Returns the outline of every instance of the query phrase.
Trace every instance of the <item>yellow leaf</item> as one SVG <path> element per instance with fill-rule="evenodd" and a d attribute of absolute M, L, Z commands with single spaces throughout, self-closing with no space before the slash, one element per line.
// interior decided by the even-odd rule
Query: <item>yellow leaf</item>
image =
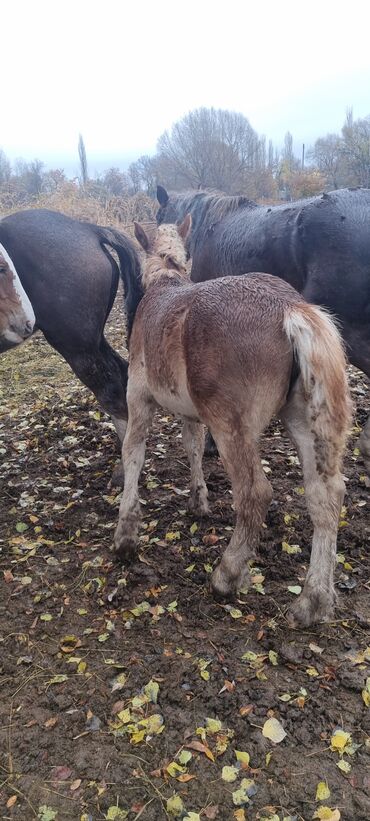
<path fill-rule="evenodd" d="M 256 788 L 253 780 L 243 778 L 241 782 L 239 789 L 238 789 L 232 793 L 233 802 L 235 806 L 241 806 L 249 803 L 249 792 L 252 796 L 255 792 Z"/>
<path fill-rule="evenodd" d="M 340 770 L 346 774 L 348 774 L 351 770 L 351 764 L 347 761 L 343 759 L 340 759 L 337 763 L 336 765 Z"/>
<path fill-rule="evenodd" d="M 221 731 L 222 727 L 221 721 L 214 719 L 210 718 L 206 718 L 206 731 L 211 734 L 213 734 L 217 733 Z"/>
<path fill-rule="evenodd" d="M 182 750 L 178 757 L 180 764 L 185 765 L 192 759 L 192 754 L 190 751 L 186 750 Z"/>
<path fill-rule="evenodd" d="M 144 729 L 139 731 L 135 732 L 131 735 L 130 741 L 134 744 L 140 743 L 140 742 L 144 740 L 146 734 Z"/>
<path fill-rule="evenodd" d="M 245 812 L 243 808 L 240 808 L 234 811 L 234 817 L 236 820 L 237 821 L 246 821 L 246 819 Z"/>
<path fill-rule="evenodd" d="M 180 774 L 182 774 L 186 772 L 186 766 L 182 766 L 178 764 L 174 761 L 172 761 L 166 768 L 166 770 L 170 776 L 174 778 L 178 776 Z"/>
<path fill-rule="evenodd" d="M 351 734 L 342 730 L 336 730 L 331 738 L 331 747 L 332 751 L 336 751 L 342 754 L 345 750 L 346 745 L 351 742 Z"/>
<path fill-rule="evenodd" d="M 286 554 L 292 555 L 297 554 L 302 552 L 300 547 L 298 546 L 300 545 L 291 545 L 287 542 L 283 541 L 282 544 L 282 551 L 288 553 Z"/>
<path fill-rule="evenodd" d="M 306 669 L 307 676 L 308 675 L 312 677 L 316 677 L 319 676 L 319 673 L 316 668 L 312 667 L 310 667 Z"/>
<path fill-rule="evenodd" d="M 166 808 L 168 813 L 174 817 L 178 817 L 182 815 L 184 806 L 181 797 L 175 792 L 172 797 L 167 800 Z"/>
<path fill-rule="evenodd" d="M 366 678 L 366 683 L 365 687 L 362 692 L 362 696 L 364 703 L 366 707 L 370 707 L 370 677 Z"/>
<path fill-rule="evenodd" d="M 149 701 L 155 704 L 157 704 L 159 689 L 159 684 L 151 679 L 144 688 L 144 692 L 148 700 Z"/>
<path fill-rule="evenodd" d="M 247 766 L 249 765 L 250 760 L 250 756 L 248 752 L 240 751 L 235 749 L 235 753 L 237 761 L 241 762 L 242 765 Z"/>
<path fill-rule="evenodd" d="M 321 801 L 325 800 L 329 798 L 331 793 L 329 788 L 326 782 L 322 781 L 321 781 L 317 784 L 316 793 L 316 801 Z"/>
<path fill-rule="evenodd" d="M 230 783 L 236 780 L 238 776 L 239 771 L 236 767 L 232 766 L 225 766 L 222 768 L 222 772 L 221 776 L 223 780 L 229 783 Z"/>
<path fill-rule="evenodd" d="M 237 608 L 232 608 L 229 610 L 230 616 L 234 619 L 238 619 L 242 617 L 243 615 L 243 613 Z"/>
<path fill-rule="evenodd" d="M 127 708 L 123 710 L 119 712 L 118 711 L 117 717 L 121 723 L 122 724 L 126 724 L 130 722 L 131 718 L 130 710 Z"/>
<path fill-rule="evenodd" d="M 340 821 L 340 811 L 337 809 L 332 809 L 326 806 L 320 806 L 313 816 L 314 819 L 320 819 L 320 821 Z"/>
<path fill-rule="evenodd" d="M 272 650 L 270 650 L 268 654 L 270 663 L 274 666 L 277 666 L 278 664 L 278 656 L 276 652 Z"/>
<path fill-rule="evenodd" d="M 206 670 L 202 670 L 200 673 L 201 677 L 206 681 L 209 681 L 210 677 L 210 673 Z"/>
<path fill-rule="evenodd" d="M 280 722 L 275 718 L 269 718 L 265 723 L 263 727 L 262 732 L 263 736 L 269 739 L 275 743 L 279 743 L 286 737 L 286 733 Z"/>
<path fill-rule="evenodd" d="M 179 531 L 174 532 L 170 531 L 168 532 L 167 532 L 165 537 L 167 541 L 171 541 L 178 540 L 181 538 L 181 535 Z"/>

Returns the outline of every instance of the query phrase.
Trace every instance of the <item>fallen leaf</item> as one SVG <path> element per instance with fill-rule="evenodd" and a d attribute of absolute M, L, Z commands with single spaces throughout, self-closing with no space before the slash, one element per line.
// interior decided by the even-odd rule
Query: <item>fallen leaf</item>
<path fill-rule="evenodd" d="M 217 733 L 221 731 L 222 727 L 221 721 L 217 720 L 219 719 L 206 718 L 206 729 L 207 733 L 212 734 L 213 734 Z"/>
<path fill-rule="evenodd" d="M 6 807 L 9 809 L 13 807 L 17 801 L 17 795 L 12 795 L 8 800 L 6 804 Z"/>
<path fill-rule="evenodd" d="M 72 771 L 69 767 L 65 766 L 60 766 L 58 767 L 53 768 L 51 776 L 53 781 L 54 780 L 61 781 L 69 779 L 72 773 Z"/>
<path fill-rule="evenodd" d="M 340 755 L 344 753 L 346 747 L 351 741 L 351 734 L 340 729 L 335 731 L 331 738 L 331 742 L 330 746 L 332 751 L 337 751 Z"/>
<path fill-rule="evenodd" d="M 291 586 L 288 586 L 288 591 L 294 594 L 294 595 L 298 595 L 301 593 L 302 589 L 303 588 L 299 585 L 295 585 Z"/>
<path fill-rule="evenodd" d="M 316 793 L 316 801 L 321 801 L 326 800 L 330 797 L 331 793 L 329 788 L 326 782 L 325 781 L 321 781 L 317 784 Z"/>
<path fill-rule="evenodd" d="M 256 787 L 254 781 L 250 779 L 242 779 L 239 789 L 232 793 L 233 802 L 235 806 L 242 806 L 249 803 L 250 797 L 254 795 L 256 791 Z"/>
<path fill-rule="evenodd" d="M 320 806 L 313 816 L 314 819 L 320 819 L 320 821 L 340 821 L 340 811 L 337 809 L 332 809 L 326 806 Z"/>
<path fill-rule="evenodd" d="M 275 743 L 279 743 L 286 737 L 286 733 L 283 727 L 279 721 L 275 718 L 269 718 L 265 723 L 263 727 L 262 732 L 263 736 L 269 739 Z"/>
<path fill-rule="evenodd" d="M 225 766 L 222 768 L 222 772 L 221 776 L 223 780 L 229 783 L 230 783 L 236 780 L 240 771 L 234 766 Z"/>
<path fill-rule="evenodd" d="M 348 774 L 351 770 L 352 769 L 351 764 L 347 761 L 343 759 L 340 759 L 336 764 L 336 765 L 340 770 L 346 774 Z"/>
<path fill-rule="evenodd" d="M 167 812 L 174 817 L 178 817 L 182 816 L 184 807 L 183 802 L 179 794 L 174 793 L 172 797 L 168 799 L 166 804 Z"/>
<path fill-rule="evenodd" d="M 240 751 L 235 749 L 235 753 L 237 761 L 241 763 L 243 768 L 245 768 L 249 766 L 250 758 L 250 756 L 248 752 Z"/>
<path fill-rule="evenodd" d="M 108 821 L 123 821 L 128 817 L 128 812 L 116 806 L 110 806 L 105 816 Z"/>

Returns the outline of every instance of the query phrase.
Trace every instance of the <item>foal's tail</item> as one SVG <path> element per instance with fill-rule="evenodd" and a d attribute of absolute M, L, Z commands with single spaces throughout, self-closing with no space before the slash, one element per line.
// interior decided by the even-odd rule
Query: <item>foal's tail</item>
<path fill-rule="evenodd" d="M 127 334 L 129 339 L 138 305 L 143 295 L 143 290 L 141 280 L 141 268 L 138 254 L 131 239 L 115 229 L 106 227 L 108 228 L 99 228 L 101 242 L 105 245 L 109 245 L 117 254 L 119 260 L 120 274 L 124 289 L 127 320 Z"/>
<path fill-rule="evenodd" d="M 339 457 L 343 451 L 351 421 L 352 409 L 346 370 L 346 359 L 340 335 L 333 321 L 325 311 L 313 305 L 305 303 L 298 303 L 286 310 L 284 320 L 285 331 L 294 348 L 299 364 L 301 378 L 305 395 L 310 405 L 312 429 L 320 441 L 332 442 Z"/>

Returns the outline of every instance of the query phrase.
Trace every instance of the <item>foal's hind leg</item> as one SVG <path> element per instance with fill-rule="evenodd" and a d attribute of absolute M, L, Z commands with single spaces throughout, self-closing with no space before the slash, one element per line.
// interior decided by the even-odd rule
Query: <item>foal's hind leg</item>
<path fill-rule="evenodd" d="M 204 426 L 200 423 L 195 422 L 185 419 L 183 423 L 182 432 L 182 440 L 190 463 L 191 475 L 189 509 L 199 516 L 208 512 L 208 503 L 207 499 L 208 495 L 207 487 L 204 478 L 202 466 L 202 460 L 204 449 L 205 433 Z"/>
<path fill-rule="evenodd" d="M 242 587 L 248 574 L 247 561 L 255 556 L 261 529 L 267 510 L 272 498 L 272 488 L 263 471 L 256 441 L 247 433 L 243 436 L 236 433 L 218 435 L 216 430 L 212 430 L 225 467 L 231 479 L 234 505 L 237 517 L 235 530 L 219 565 L 213 573 L 211 582 L 213 590 L 217 595 L 225 597 L 232 595 Z"/>
<path fill-rule="evenodd" d="M 119 517 L 114 539 L 115 553 L 122 562 L 129 562 L 135 557 L 137 550 L 137 539 L 140 520 L 140 508 L 138 492 L 138 481 L 144 463 L 146 435 L 154 410 L 153 404 L 148 396 L 143 396 L 138 392 L 130 391 L 132 400 L 129 404 L 130 408 L 130 415 L 122 450 L 122 454 L 125 482 L 119 512 Z"/>
<path fill-rule="evenodd" d="M 305 626 L 315 622 L 329 620 L 332 616 L 335 597 L 334 584 L 334 576 L 338 522 L 345 489 L 340 467 L 341 448 L 337 446 L 334 429 L 331 436 L 321 437 L 314 432 L 309 405 L 303 394 L 300 379 L 288 403 L 280 414 L 291 438 L 297 447 L 304 474 L 305 495 L 309 512 L 314 528 L 310 563 L 302 594 L 291 610 L 293 621 Z"/>

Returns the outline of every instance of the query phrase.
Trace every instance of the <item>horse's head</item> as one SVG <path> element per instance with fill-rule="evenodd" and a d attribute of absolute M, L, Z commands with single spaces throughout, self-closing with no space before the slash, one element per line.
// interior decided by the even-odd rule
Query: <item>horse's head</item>
<path fill-rule="evenodd" d="M 13 264 L 5 249 L 0 244 L 0 353 L 5 351 L 21 343 L 33 333 L 35 322 L 35 316 L 30 302 L 22 286 Z"/>
<path fill-rule="evenodd" d="M 172 277 L 176 275 L 188 279 L 188 274 L 186 265 L 187 261 L 186 242 L 191 230 L 191 215 L 187 214 L 181 225 L 165 224 L 146 230 L 138 223 L 134 222 L 136 238 L 146 253 L 147 257 L 143 272 L 143 282 L 144 288 L 165 274 Z"/>

